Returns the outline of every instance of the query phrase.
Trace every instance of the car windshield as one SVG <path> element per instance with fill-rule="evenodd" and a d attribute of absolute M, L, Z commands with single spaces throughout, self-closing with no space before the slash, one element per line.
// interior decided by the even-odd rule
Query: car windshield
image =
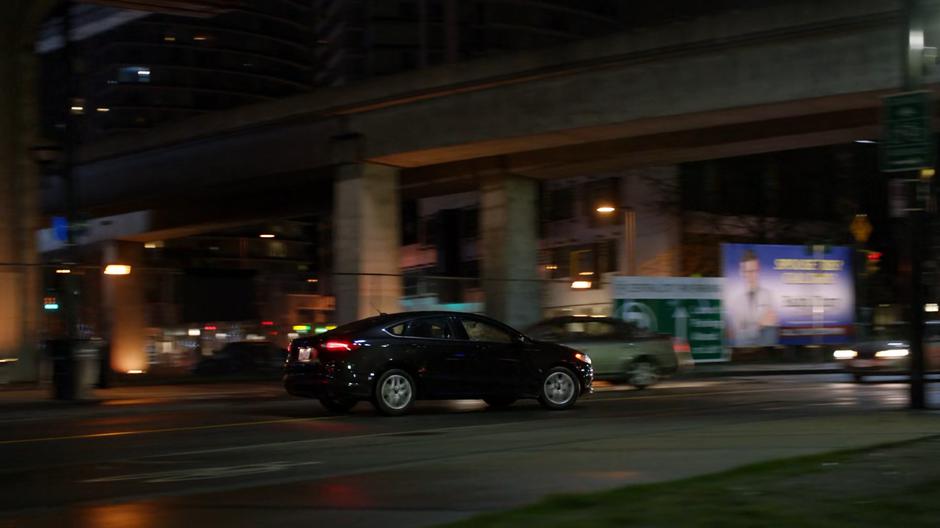
<path fill-rule="evenodd" d="M 904 324 L 891 324 L 893 325 L 874 326 L 871 331 L 866 341 L 893 340 L 903 340 L 908 338 L 908 325 Z"/>

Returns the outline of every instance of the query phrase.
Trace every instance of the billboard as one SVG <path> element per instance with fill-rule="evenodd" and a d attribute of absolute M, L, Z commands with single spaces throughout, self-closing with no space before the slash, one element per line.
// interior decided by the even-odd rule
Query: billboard
<path fill-rule="evenodd" d="M 847 342 L 852 335 L 854 320 L 854 286 L 851 265 L 852 249 L 847 247 L 783 245 L 722 244 L 723 274 L 725 279 L 723 299 L 726 344 L 732 347 L 746 347 L 778 345 L 835 344 Z"/>
<path fill-rule="evenodd" d="M 722 344 L 721 298 L 723 278 L 654 277 L 616 276 L 613 280 L 614 316 L 633 323 L 638 327 L 657 333 L 668 334 L 688 342 L 692 356 L 696 363 L 719 361 L 724 361 L 728 359 Z"/>

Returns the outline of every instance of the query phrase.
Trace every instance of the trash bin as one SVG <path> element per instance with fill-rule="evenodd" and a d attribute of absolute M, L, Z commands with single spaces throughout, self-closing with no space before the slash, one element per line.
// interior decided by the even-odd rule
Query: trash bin
<path fill-rule="evenodd" d="M 99 380 L 99 352 L 97 344 L 83 340 L 72 341 L 65 339 L 57 339 L 46 342 L 52 358 L 53 366 L 53 380 L 54 398 L 62 400 L 80 400 L 89 398 L 93 387 Z"/>

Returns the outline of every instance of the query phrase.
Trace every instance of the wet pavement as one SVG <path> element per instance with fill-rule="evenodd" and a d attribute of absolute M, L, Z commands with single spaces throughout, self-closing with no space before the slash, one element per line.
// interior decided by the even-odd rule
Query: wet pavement
<path fill-rule="evenodd" d="M 1 414 L 0 526 L 130 526 L 153 527 L 190 525 L 279 526 L 310 525 L 363 526 L 425 526 L 530 503 L 547 494 L 601 489 L 632 483 L 652 482 L 708 473 L 768 459 L 877 444 L 940 433 L 940 414 L 906 412 L 906 385 L 895 382 L 855 384 L 842 374 L 674 380 L 644 391 L 608 386 L 564 413 L 544 411 L 534 402 L 521 402 L 504 411 L 491 411 L 480 401 L 421 402 L 413 415 L 397 418 L 380 417 L 364 402 L 346 416 L 328 416 L 316 402 L 285 397 L 276 384 L 251 384 L 177 389 L 135 387 L 122 397 L 91 405 L 10 409 Z M 932 401 L 940 404 L 940 387 L 931 383 Z"/>

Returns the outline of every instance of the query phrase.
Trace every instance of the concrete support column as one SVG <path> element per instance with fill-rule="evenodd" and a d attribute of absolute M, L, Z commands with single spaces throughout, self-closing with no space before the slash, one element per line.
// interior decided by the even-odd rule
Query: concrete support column
<path fill-rule="evenodd" d="M 39 10 L 44 2 L 35 2 L 40 6 L 32 6 L 23 1 L 0 2 L 0 358 L 17 358 L 15 372 L 1 372 L 0 378 L 27 381 L 37 381 L 39 370 L 39 307 L 41 277 L 34 234 L 39 226 L 37 169 L 29 153 L 36 139 L 36 110 L 35 61 L 32 55 L 33 21 L 30 9 Z M 13 369 L 4 364 L 3 369 Z"/>
<path fill-rule="evenodd" d="M 541 315 L 541 298 L 537 272 L 538 250 L 537 183 L 530 179 L 511 175 L 502 174 L 485 177 L 481 185 L 480 208 L 482 274 L 486 311 L 488 315 L 518 328 L 522 328 L 539 320 Z"/>
<path fill-rule="evenodd" d="M 111 368 L 118 372 L 127 372 L 133 370 L 146 370 L 148 366 L 146 346 L 147 319 L 141 271 L 136 269 L 142 260 L 143 245 L 137 242 L 111 241 L 105 245 L 102 255 L 102 266 L 109 264 L 127 264 L 132 266 L 131 275 L 110 275 L 102 277 L 102 302 L 109 331 L 111 351 Z"/>
<path fill-rule="evenodd" d="M 402 292 L 402 281 L 400 275 L 400 219 L 399 172 L 397 168 L 366 163 L 338 165 L 334 182 L 333 242 L 334 258 L 334 291 L 336 299 L 336 323 L 341 324 L 382 312 L 390 313 L 399 311 Z"/>

